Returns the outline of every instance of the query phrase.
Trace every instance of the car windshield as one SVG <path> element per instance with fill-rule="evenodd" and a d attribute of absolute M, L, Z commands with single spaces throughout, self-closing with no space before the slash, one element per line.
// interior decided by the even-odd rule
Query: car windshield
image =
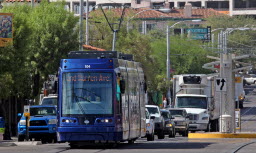
<path fill-rule="evenodd" d="M 165 120 L 170 118 L 170 114 L 167 112 L 163 112 L 165 111 L 161 112 L 161 113 Z"/>
<path fill-rule="evenodd" d="M 56 114 L 56 109 L 53 107 L 41 107 L 33 108 L 34 107 L 30 108 L 30 116 L 35 116 L 39 115 L 42 116 L 40 115 L 47 116 L 55 116 Z"/>
<path fill-rule="evenodd" d="M 156 107 L 147 107 L 148 110 L 150 114 L 160 114 L 160 113 Z"/>
<path fill-rule="evenodd" d="M 183 110 L 169 110 L 171 115 L 174 116 L 183 116 Z"/>
<path fill-rule="evenodd" d="M 42 101 L 42 105 L 57 105 L 57 98 L 44 98 Z"/>
<path fill-rule="evenodd" d="M 62 112 L 63 116 L 91 114 L 113 114 L 112 101 L 113 96 L 112 93 L 112 84 L 113 82 L 112 77 L 112 73 L 98 73 L 84 72 L 79 73 L 63 73 L 63 85 L 62 94 L 63 98 L 62 105 Z"/>
<path fill-rule="evenodd" d="M 207 102 L 206 97 L 178 97 L 177 102 L 177 107 L 180 108 L 194 108 L 207 109 Z"/>

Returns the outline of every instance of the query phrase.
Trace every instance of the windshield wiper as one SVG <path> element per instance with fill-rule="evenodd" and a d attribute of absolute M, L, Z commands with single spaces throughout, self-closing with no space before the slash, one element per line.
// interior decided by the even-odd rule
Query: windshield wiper
<path fill-rule="evenodd" d="M 82 98 L 80 99 L 86 100 L 86 101 L 96 105 L 102 108 L 103 110 L 104 108 L 104 107 L 98 104 L 94 103 L 93 103 L 87 98 L 75 96 L 78 98 Z M 99 97 L 101 96 L 99 96 L 93 92 L 87 89 L 83 88 L 76 88 L 74 89 L 79 89 L 84 90 L 90 93 L 91 93 L 97 97 L 101 98 Z"/>
<path fill-rule="evenodd" d="M 87 89 L 83 88 L 76 88 L 74 89 L 79 89 L 84 90 L 98 97 L 101 97 L 99 96 L 95 93 Z"/>
<path fill-rule="evenodd" d="M 75 94 L 74 89 L 74 82 L 73 80 L 72 89 L 72 98 L 71 99 L 75 101 L 75 104 L 76 102 L 79 108 L 82 112 L 85 116 L 86 114 L 83 108 L 79 102 L 78 100 L 78 96 Z"/>

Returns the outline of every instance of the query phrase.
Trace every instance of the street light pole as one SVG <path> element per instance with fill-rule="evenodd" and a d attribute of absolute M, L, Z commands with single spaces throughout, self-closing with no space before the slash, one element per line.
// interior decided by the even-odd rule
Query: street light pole
<path fill-rule="evenodd" d="M 167 80 L 169 83 L 170 79 L 170 62 L 171 64 L 170 57 L 170 29 L 171 29 L 176 25 L 184 22 L 188 22 L 186 21 L 180 21 L 175 23 L 171 26 L 167 26 L 166 32 L 167 48 L 167 54 L 166 67 L 167 67 L 166 74 Z M 169 102 L 170 104 L 171 100 L 170 95 L 171 97 L 170 90 L 170 86 L 168 86 L 167 93 L 167 99 Z M 200 22 L 201 20 L 192 20 L 192 22 L 198 22 L 198 21 Z"/>
<path fill-rule="evenodd" d="M 166 68 L 167 66 L 166 71 L 167 77 L 167 81 L 169 84 L 170 78 L 170 41 L 169 32 L 170 28 L 167 24 L 167 31 L 166 29 L 167 36 L 166 41 L 167 39 L 167 55 Z M 171 104 L 170 97 L 170 87 L 168 84 L 167 92 L 167 100 L 169 103 L 170 104 Z"/>
<path fill-rule="evenodd" d="M 144 12 L 154 10 L 160 10 L 158 9 L 146 9 L 141 11 L 140 11 L 131 17 L 127 20 L 127 24 L 126 27 L 127 25 L 126 29 L 127 27 L 127 32 L 129 32 L 129 24 L 130 20 L 131 20 L 136 16 Z"/>
<path fill-rule="evenodd" d="M 170 80 L 170 29 L 174 27 L 176 25 L 180 23 L 184 22 L 186 21 L 181 21 L 174 23 L 172 26 L 168 26 L 167 24 L 166 34 L 167 38 L 166 36 L 167 44 L 167 53 L 166 68 L 167 66 L 166 70 L 166 74 L 167 82 L 171 81 Z M 168 84 L 167 93 L 167 101 L 168 99 L 170 105 L 171 101 L 170 96 L 171 96 L 170 91 L 170 87 Z"/>

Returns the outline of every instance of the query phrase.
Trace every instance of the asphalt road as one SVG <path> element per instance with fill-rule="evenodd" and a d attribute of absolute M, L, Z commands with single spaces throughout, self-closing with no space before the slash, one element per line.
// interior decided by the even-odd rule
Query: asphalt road
<path fill-rule="evenodd" d="M 255 153 L 256 143 L 256 139 L 239 138 L 211 139 L 190 139 L 176 135 L 176 138 L 168 138 L 167 136 L 162 140 L 155 138 L 155 141 L 148 141 L 144 138 L 138 139 L 134 144 L 122 143 L 113 148 L 108 148 L 110 147 L 102 145 L 92 146 L 86 146 L 75 149 L 70 149 L 68 143 L 61 143 L 38 145 L 26 142 L 22 143 L 17 143 L 13 146 L 4 146 L 0 144 L 0 153 L 81 153 L 79 152 L 88 153 L 165 153 L 169 152 L 176 153 Z M 242 132 L 256 132 L 256 85 L 245 86 L 246 99 L 244 103 L 244 107 L 241 111 L 241 122 Z"/>
<path fill-rule="evenodd" d="M 244 107 L 241 111 L 241 131 L 244 132 L 256 132 L 256 85 L 248 85 L 250 86 L 245 86 L 245 88 L 246 98 L 244 103 Z"/>

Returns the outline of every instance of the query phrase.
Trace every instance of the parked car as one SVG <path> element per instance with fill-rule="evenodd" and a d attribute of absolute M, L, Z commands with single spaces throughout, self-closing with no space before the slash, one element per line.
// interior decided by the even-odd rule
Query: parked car
<path fill-rule="evenodd" d="M 159 107 L 155 105 L 146 105 L 147 110 L 149 111 L 150 115 L 155 117 L 154 122 L 155 125 L 154 134 L 158 136 L 158 139 L 164 139 L 165 136 L 164 133 L 165 122 L 163 116 L 161 115 Z"/>
<path fill-rule="evenodd" d="M 53 142 L 51 141 L 57 142 L 56 127 L 57 120 L 56 111 L 56 106 L 51 105 L 45 106 L 47 105 L 33 105 L 35 106 L 30 106 L 30 116 L 29 123 L 30 125 L 28 129 L 29 129 L 29 138 L 31 141 L 34 137 L 36 141 L 37 141 L 41 140 L 43 144 L 47 142 Z M 24 140 L 26 136 L 26 118 L 23 114 L 19 122 L 18 123 L 18 141 L 24 141 Z"/>
<path fill-rule="evenodd" d="M 189 118 L 185 109 L 179 108 L 168 108 L 169 111 L 172 117 L 174 117 L 175 129 L 176 133 L 178 133 L 183 136 L 188 136 L 189 128 Z"/>
<path fill-rule="evenodd" d="M 161 115 L 162 115 L 165 121 L 164 134 L 170 135 L 169 136 L 169 138 L 171 138 L 175 137 L 176 134 L 175 129 L 175 124 L 171 115 L 169 111 L 164 109 L 159 110 L 161 111 Z"/>
<path fill-rule="evenodd" d="M 146 107 L 145 111 L 146 115 L 146 133 L 147 141 L 154 141 L 154 121 L 155 117 L 150 115 L 150 114 L 147 109 Z"/>
<path fill-rule="evenodd" d="M 244 77 L 244 78 L 245 83 L 243 84 L 252 85 L 250 84 L 255 84 L 256 82 L 256 74 L 248 74 L 248 75 Z"/>
<path fill-rule="evenodd" d="M 39 103 L 42 105 L 57 105 L 57 97 L 58 99 L 57 95 L 50 95 L 46 97 L 43 97 L 42 101 Z"/>

